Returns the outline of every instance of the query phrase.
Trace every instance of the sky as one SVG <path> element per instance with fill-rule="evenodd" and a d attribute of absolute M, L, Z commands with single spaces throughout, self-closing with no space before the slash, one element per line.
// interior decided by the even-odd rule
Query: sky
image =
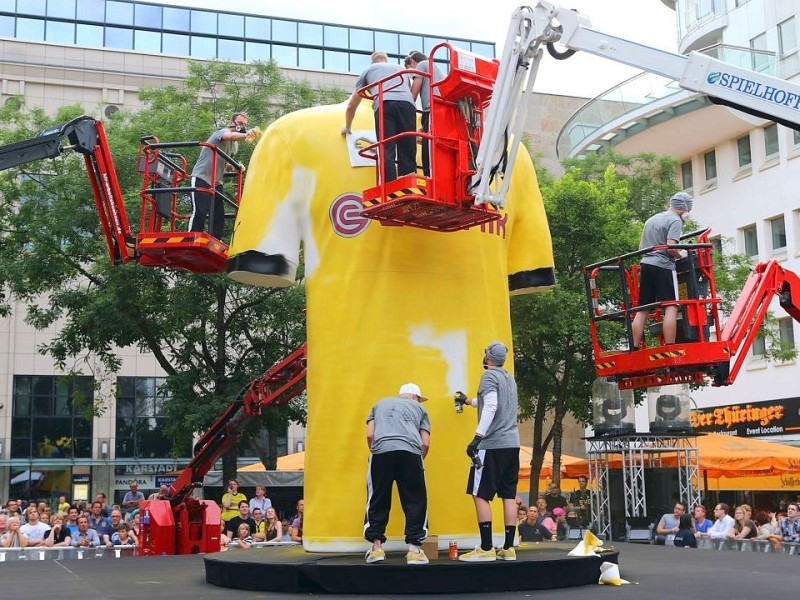
<path fill-rule="evenodd" d="M 240 0 L 233 5 L 236 12 L 285 17 L 330 23 L 397 30 L 443 37 L 451 36 L 495 42 L 500 57 L 512 13 L 525 0 L 433 0 L 416 4 L 370 0 Z M 594 30 L 674 52 L 677 46 L 676 14 L 659 0 L 564 0 L 555 3 L 576 10 L 589 17 Z M 554 94 L 593 97 L 636 74 L 638 70 L 579 52 L 567 61 L 556 61 L 545 54 L 534 87 L 537 92 Z M 165 4 L 224 10 L 231 7 L 232 3 L 219 0 L 160 0 Z"/>

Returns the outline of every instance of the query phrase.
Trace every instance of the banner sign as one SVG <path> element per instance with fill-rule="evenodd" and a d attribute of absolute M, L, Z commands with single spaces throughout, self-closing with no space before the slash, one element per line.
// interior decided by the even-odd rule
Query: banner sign
<path fill-rule="evenodd" d="M 800 433 L 800 397 L 706 408 L 693 410 L 691 414 L 691 422 L 696 431 L 743 437 L 754 437 L 793 434 Z"/>

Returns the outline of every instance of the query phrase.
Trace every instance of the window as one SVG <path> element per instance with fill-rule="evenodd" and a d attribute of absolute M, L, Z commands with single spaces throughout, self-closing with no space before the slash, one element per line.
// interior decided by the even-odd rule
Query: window
<path fill-rule="evenodd" d="M 773 252 L 785 251 L 787 243 L 785 227 L 785 220 L 783 216 L 781 216 L 774 219 L 770 220 L 770 226 L 772 246 Z"/>
<path fill-rule="evenodd" d="M 139 27 L 144 27 L 158 29 L 162 27 L 162 7 L 160 6 L 141 4 L 136 4 L 135 7 L 134 24 Z"/>
<path fill-rule="evenodd" d="M 47 9 L 47 16 L 52 17 L 71 19 L 75 19 L 75 0 L 61 0 L 55 1 L 51 0 L 48 4 Z"/>
<path fill-rule="evenodd" d="M 161 33 L 157 32 L 145 31 L 136 30 L 134 34 L 134 49 L 138 51 L 153 53 L 161 53 Z"/>
<path fill-rule="evenodd" d="M 238 61 L 244 61 L 244 41 L 220 39 L 218 42 L 218 58 L 225 60 Z"/>
<path fill-rule="evenodd" d="M 112 0 L 108 0 L 106 4 L 106 22 L 109 23 L 124 25 L 133 25 L 133 13 L 134 5 L 126 2 L 121 2 Z"/>
<path fill-rule="evenodd" d="M 104 22 L 105 14 L 105 0 L 77 0 L 76 9 L 77 14 L 81 20 L 96 22 Z"/>
<path fill-rule="evenodd" d="M 763 358 L 766 351 L 766 345 L 765 336 L 762 330 L 759 331 L 753 341 L 751 349 L 751 354 L 754 359 L 759 359 Z"/>
<path fill-rule="evenodd" d="M 797 38 L 796 33 L 795 18 L 792 17 L 778 24 L 779 49 L 781 58 L 797 49 Z"/>
<path fill-rule="evenodd" d="M 174 8 L 165 6 L 163 9 L 163 25 L 164 29 L 169 29 L 179 31 L 189 31 L 190 27 L 190 11 L 186 9 Z"/>
<path fill-rule="evenodd" d="M 201 58 L 216 58 L 216 39 L 212 38 L 196 36 L 191 36 L 191 40 L 190 53 L 192 57 Z"/>
<path fill-rule="evenodd" d="M 705 178 L 706 182 L 711 183 L 716 181 L 717 175 L 717 171 L 715 150 L 711 150 L 704 154 L 704 162 Z"/>
<path fill-rule="evenodd" d="M 15 13 L 16 9 L 16 0 L 0 0 L 0 11 L 12 13 Z"/>
<path fill-rule="evenodd" d="M 194 33 L 200 33 L 217 34 L 217 14 L 212 12 L 207 11 L 191 10 L 191 31 Z"/>
<path fill-rule="evenodd" d="M 349 57 L 350 66 L 349 71 L 353 73 L 359 73 L 363 71 L 368 68 L 370 63 L 370 59 L 369 55 L 361 54 L 357 54 L 351 53 Z M 348 71 L 347 67 L 345 67 L 341 70 Z"/>
<path fill-rule="evenodd" d="M 162 36 L 162 51 L 164 54 L 168 54 L 180 56 L 189 56 L 190 52 L 190 39 L 188 35 L 184 35 L 164 33 Z"/>
<path fill-rule="evenodd" d="M 326 47 L 336 47 L 344 49 L 348 48 L 348 35 L 347 28 L 325 25 L 324 28 L 324 43 Z"/>
<path fill-rule="evenodd" d="M 95 47 L 101 47 L 103 44 L 103 38 L 104 34 L 102 26 L 93 25 L 77 24 L 76 33 L 76 44 L 84 46 Z"/>
<path fill-rule="evenodd" d="M 696 13 L 698 19 L 703 19 L 714 14 L 719 14 L 721 10 L 720 4 L 720 0 L 697 0 L 696 5 Z"/>
<path fill-rule="evenodd" d="M 389 54 L 395 54 L 399 53 L 399 41 L 398 34 L 394 33 L 376 31 L 374 34 L 375 38 L 375 47 L 377 50 L 381 50 Z"/>
<path fill-rule="evenodd" d="M 293 67 L 297 66 L 297 48 L 273 44 L 272 49 L 272 58 L 281 66 L 286 66 Z"/>
<path fill-rule="evenodd" d="M 168 418 L 165 414 L 163 408 L 169 397 L 163 390 L 164 379 L 152 377 L 117 377 L 116 434 L 116 458 L 162 458 L 171 456 L 176 448 L 181 456 L 190 456 L 190 447 L 176 446 L 174 439 L 164 431 Z"/>
<path fill-rule="evenodd" d="M 425 37 L 424 40 L 423 52 L 427 55 L 429 55 L 435 46 L 447 40 L 441 38 Z M 436 56 L 439 56 L 438 52 Z"/>
<path fill-rule="evenodd" d="M 334 71 L 349 72 L 348 58 L 348 54 L 344 52 L 325 50 L 324 53 L 324 59 L 325 69 Z M 367 63 L 369 63 L 369 59 L 367 57 Z"/>
<path fill-rule="evenodd" d="M 14 382 L 11 441 L 11 458 L 91 458 L 93 425 L 92 418 L 87 418 L 82 414 L 94 404 L 93 378 L 86 376 L 69 377 L 65 376 L 14 376 Z"/>
<path fill-rule="evenodd" d="M 245 23 L 246 37 L 255 39 L 266 40 L 270 40 L 270 32 L 271 28 L 270 23 L 270 19 L 247 16 Z"/>
<path fill-rule="evenodd" d="M 681 163 L 681 179 L 682 185 L 684 190 L 693 189 L 693 179 L 692 164 L 691 160 Z"/>
<path fill-rule="evenodd" d="M 800 146 L 800 131 L 793 129 L 792 130 L 792 134 L 793 144 L 795 147 Z"/>
<path fill-rule="evenodd" d="M 0 36 L 5 37 L 14 37 L 15 33 L 15 19 L 12 17 L 0 16 Z"/>
<path fill-rule="evenodd" d="M 400 50 L 400 54 L 404 55 L 404 56 L 415 50 L 421 51 L 423 47 L 423 40 L 421 36 L 417 36 L 405 34 L 399 34 Z"/>
<path fill-rule="evenodd" d="M 367 30 L 351 28 L 350 31 L 350 49 L 363 51 L 372 53 L 371 52 L 375 51 L 373 32 Z"/>
<path fill-rule="evenodd" d="M 278 19 L 273 19 L 272 24 L 272 40 L 275 41 L 293 43 L 297 43 L 297 23 Z"/>
<path fill-rule="evenodd" d="M 754 52 L 752 55 L 752 68 L 759 72 L 765 69 L 769 68 L 769 56 L 764 52 Z M 766 33 L 763 33 L 750 40 L 750 48 L 754 50 L 768 51 Z"/>
<path fill-rule="evenodd" d="M 270 45 L 268 44 L 253 42 L 246 42 L 245 47 L 246 55 L 245 57 L 247 61 L 266 61 L 270 60 Z"/>
<path fill-rule="evenodd" d="M 773 124 L 763 129 L 764 133 L 765 154 L 767 158 L 770 158 L 778 155 L 779 148 L 777 124 Z"/>
<path fill-rule="evenodd" d="M 244 33 L 244 17 L 241 15 L 222 13 L 218 15 L 218 20 L 219 34 L 222 35 L 234 37 L 242 37 Z"/>
<path fill-rule="evenodd" d="M 75 44 L 75 24 L 55 21 L 48 21 L 46 27 L 46 41 L 64 44 Z"/>
<path fill-rule="evenodd" d="M 298 63 L 299 67 L 311 69 L 323 69 L 323 54 L 322 50 L 305 48 L 299 48 Z"/>
<path fill-rule="evenodd" d="M 482 56 L 493 58 L 495 55 L 495 47 L 493 44 L 475 43 L 471 43 L 471 48 L 473 52 Z M 464 45 L 463 43 L 458 45 Z"/>
<path fill-rule="evenodd" d="M 21 39 L 33 41 L 44 41 L 44 26 L 45 22 L 42 20 L 23 18 L 17 18 L 17 26 L 16 37 Z"/>
<path fill-rule="evenodd" d="M 738 163 L 740 169 L 751 164 L 752 160 L 751 153 L 750 137 L 749 134 L 737 139 Z"/>
<path fill-rule="evenodd" d="M 105 46 L 111 48 L 124 49 L 129 50 L 133 48 L 133 31 L 134 30 L 114 27 L 106 27 L 105 32 Z"/>
<path fill-rule="evenodd" d="M 742 235 L 745 254 L 750 257 L 758 257 L 758 248 L 757 233 L 755 225 L 751 225 L 742 229 Z"/>
<path fill-rule="evenodd" d="M 323 25 L 304 23 L 298 23 L 298 37 L 299 43 L 308 45 L 323 46 Z"/>
<path fill-rule="evenodd" d="M 788 317 L 778 319 L 778 329 L 780 341 L 789 347 L 794 347 L 795 343 L 793 324 L 793 319 Z"/>
<path fill-rule="evenodd" d="M 17 7 L 17 11 L 22 14 L 41 16 L 45 16 L 46 12 L 45 8 L 46 0 L 20 0 Z"/>

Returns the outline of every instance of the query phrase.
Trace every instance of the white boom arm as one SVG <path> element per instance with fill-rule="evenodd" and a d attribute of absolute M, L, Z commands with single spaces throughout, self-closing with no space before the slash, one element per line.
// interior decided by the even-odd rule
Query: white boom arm
<path fill-rule="evenodd" d="M 738 67 L 696 52 L 684 56 L 660 50 L 592 30 L 588 19 L 571 10 L 538 0 L 533 8 L 521 7 L 513 13 L 492 98 L 488 107 L 483 135 L 476 160 L 477 170 L 471 181 L 471 191 L 475 197 L 475 204 L 489 203 L 502 208 L 510 181 L 505 175 L 513 166 L 538 65 L 542 55 L 542 46 L 557 42 L 571 50 L 581 50 L 676 80 L 682 88 L 707 95 L 714 101 L 800 130 L 800 86 L 791 82 Z M 507 150 L 508 160 L 501 160 Z M 503 177 L 495 183 L 498 174 Z"/>

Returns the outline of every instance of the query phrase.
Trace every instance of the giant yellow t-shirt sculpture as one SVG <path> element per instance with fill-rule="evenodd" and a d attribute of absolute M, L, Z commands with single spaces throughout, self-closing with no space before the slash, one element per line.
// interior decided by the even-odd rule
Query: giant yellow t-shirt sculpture
<path fill-rule="evenodd" d="M 307 374 L 308 418 L 305 463 L 304 547 L 311 551 L 356 551 L 369 546 L 362 538 L 368 453 L 365 422 L 371 408 L 380 398 L 396 394 L 401 384 L 413 380 L 431 400 L 425 406 L 432 422 L 431 448 L 425 464 L 429 498 L 429 533 L 440 535 L 440 544 L 456 538 L 466 545 L 479 539 L 473 504 L 465 492 L 469 461 L 464 452 L 478 422 L 472 409 L 456 414 L 451 396 L 460 389 L 474 396 L 482 370 L 481 363 L 485 346 L 495 338 L 511 345 L 509 294 L 528 293 L 554 285 L 553 257 L 549 230 L 532 163 L 524 148 L 517 159 L 505 213 L 499 221 L 466 231 L 444 234 L 410 227 L 388 227 L 360 216 L 360 193 L 375 184 L 375 167 L 353 167 L 345 138 L 340 133 L 345 108 L 344 104 L 302 110 L 279 119 L 266 130 L 250 162 L 230 252 L 229 273 L 234 280 L 262 286 L 293 286 L 302 242 L 307 300 L 308 369 Z M 396 496 L 387 535 L 402 544 L 404 519 Z M 373 131 L 373 115 L 368 102 L 361 102 L 353 130 Z M 495 507 L 496 529 L 501 532 L 502 509 Z"/>

